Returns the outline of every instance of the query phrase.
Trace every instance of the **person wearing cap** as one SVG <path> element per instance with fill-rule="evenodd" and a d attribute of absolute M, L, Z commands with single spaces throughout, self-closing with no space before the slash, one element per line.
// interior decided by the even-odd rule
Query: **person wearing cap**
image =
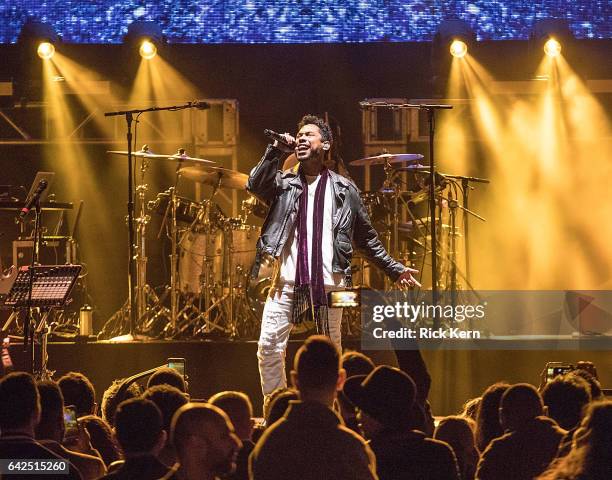
<path fill-rule="evenodd" d="M 386 366 L 379 366 L 366 376 L 353 376 L 346 381 L 342 392 L 358 410 L 358 418 L 363 435 L 370 440 L 370 446 L 376 455 L 377 471 L 380 480 L 412 479 L 445 480 L 459 480 L 459 472 L 455 455 L 448 444 L 428 437 L 422 432 L 414 429 L 415 421 L 414 408 L 416 392 L 415 384 L 409 376 L 397 368 Z"/>

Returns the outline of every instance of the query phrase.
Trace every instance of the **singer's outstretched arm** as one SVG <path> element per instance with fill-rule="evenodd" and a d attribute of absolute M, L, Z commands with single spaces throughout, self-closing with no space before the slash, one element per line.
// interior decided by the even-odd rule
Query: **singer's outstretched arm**
<path fill-rule="evenodd" d="M 282 150 L 269 144 L 261 160 L 251 171 L 247 183 L 247 191 L 269 206 L 270 206 L 275 197 L 279 181 L 279 177 L 282 171 L 282 166 L 289 153 Z"/>

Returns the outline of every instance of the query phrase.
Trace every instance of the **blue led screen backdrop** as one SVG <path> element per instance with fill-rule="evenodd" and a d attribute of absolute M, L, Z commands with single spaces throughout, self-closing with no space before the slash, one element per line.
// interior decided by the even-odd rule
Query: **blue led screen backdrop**
<path fill-rule="evenodd" d="M 0 0 L 0 43 L 16 43 L 21 28 L 28 16 L 52 24 L 66 43 L 120 43 L 130 23 L 138 19 L 154 21 L 161 25 L 170 43 L 289 43 L 413 41 L 430 41 L 441 21 L 450 18 L 460 18 L 469 22 L 480 40 L 494 40 L 527 39 L 532 25 L 539 18 L 566 18 L 576 38 L 612 38 L 612 0 L 514 0 L 433 1 L 415 0 L 202 0 L 163 0 L 159 1 L 117 0 Z"/>

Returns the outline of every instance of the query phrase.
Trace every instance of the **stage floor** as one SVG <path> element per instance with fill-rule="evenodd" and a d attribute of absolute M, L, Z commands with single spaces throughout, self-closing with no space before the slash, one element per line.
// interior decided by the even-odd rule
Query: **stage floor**
<path fill-rule="evenodd" d="M 96 388 L 97 400 L 100 404 L 102 393 L 114 379 L 129 376 L 164 364 L 169 357 L 185 357 L 191 397 L 201 399 L 227 389 L 244 391 L 252 398 L 256 414 L 260 414 L 262 402 L 256 356 L 257 346 L 256 341 L 158 341 L 123 343 L 96 342 L 88 343 L 51 342 L 48 346 L 49 370 L 55 370 L 55 380 L 68 371 L 81 371 L 89 377 Z M 430 400 L 435 415 L 445 415 L 458 412 L 466 400 L 480 395 L 485 388 L 496 381 L 503 380 L 513 383 L 526 382 L 538 385 L 540 373 L 547 361 L 561 361 L 574 363 L 580 360 L 591 360 L 597 366 L 603 388 L 612 386 L 612 357 L 609 350 L 592 351 L 566 350 L 444 350 L 423 352 L 432 380 Z M 28 370 L 29 358 L 19 344 L 12 344 L 11 353 L 16 369 Z M 376 363 L 397 364 L 393 351 L 365 351 Z M 294 355 L 303 340 L 290 340 L 287 352 L 287 366 L 292 365 Z M 359 340 L 345 340 L 344 349 L 360 350 Z"/>

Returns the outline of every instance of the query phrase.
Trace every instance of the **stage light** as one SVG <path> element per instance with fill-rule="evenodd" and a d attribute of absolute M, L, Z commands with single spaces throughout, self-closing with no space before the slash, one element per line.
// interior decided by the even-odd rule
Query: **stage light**
<path fill-rule="evenodd" d="M 561 54 L 562 46 L 570 49 L 575 39 L 569 27 L 568 21 L 564 19 L 539 19 L 533 26 L 530 33 L 530 49 L 535 58 L 533 62 L 538 62 L 538 58 L 541 59 L 542 50 L 548 57 L 552 58 L 557 57 Z M 568 53 L 565 50 L 564 57 Z"/>
<path fill-rule="evenodd" d="M 453 57 L 461 58 L 465 56 L 470 46 L 474 45 L 476 41 L 476 35 L 468 23 L 462 20 L 456 19 L 449 19 L 442 22 L 439 26 L 434 37 L 432 54 L 448 56 L 449 51 Z"/>
<path fill-rule="evenodd" d="M 468 48 L 467 44 L 464 42 L 460 40 L 455 40 L 451 43 L 450 48 L 450 52 L 452 56 L 458 58 L 462 58 L 467 54 Z"/>
<path fill-rule="evenodd" d="M 547 56 L 552 57 L 556 57 L 560 55 L 561 51 L 561 45 L 556 39 L 552 38 L 550 38 L 545 42 L 544 47 L 544 51 Z"/>
<path fill-rule="evenodd" d="M 452 70 L 451 65 L 454 68 L 468 60 L 467 55 L 468 51 L 473 54 L 476 44 L 476 35 L 468 23 L 459 19 L 448 19 L 441 22 L 437 29 L 432 42 L 431 57 L 431 71 L 432 73 L 431 82 L 435 96 L 436 95 L 446 96 L 449 79 L 452 75 Z"/>
<path fill-rule="evenodd" d="M 38 45 L 37 52 L 37 53 L 40 58 L 44 60 L 48 60 L 52 58 L 55 52 L 55 48 L 53 44 L 49 42 L 42 42 Z"/>
<path fill-rule="evenodd" d="M 23 26 L 19 36 L 18 42 L 21 46 L 26 56 L 33 55 L 34 51 L 42 59 L 47 60 L 52 58 L 54 54 L 60 39 L 52 26 L 46 23 L 29 19 Z"/>
<path fill-rule="evenodd" d="M 157 53 L 157 48 L 154 43 L 148 40 L 143 40 L 140 47 L 139 52 L 142 58 L 149 60 L 155 57 Z"/>
<path fill-rule="evenodd" d="M 165 42 L 165 37 L 160 26 L 154 22 L 138 20 L 128 26 L 128 31 L 124 38 L 124 43 L 128 49 L 129 54 L 134 56 L 136 49 L 142 59 L 150 60 L 156 56 Z"/>

